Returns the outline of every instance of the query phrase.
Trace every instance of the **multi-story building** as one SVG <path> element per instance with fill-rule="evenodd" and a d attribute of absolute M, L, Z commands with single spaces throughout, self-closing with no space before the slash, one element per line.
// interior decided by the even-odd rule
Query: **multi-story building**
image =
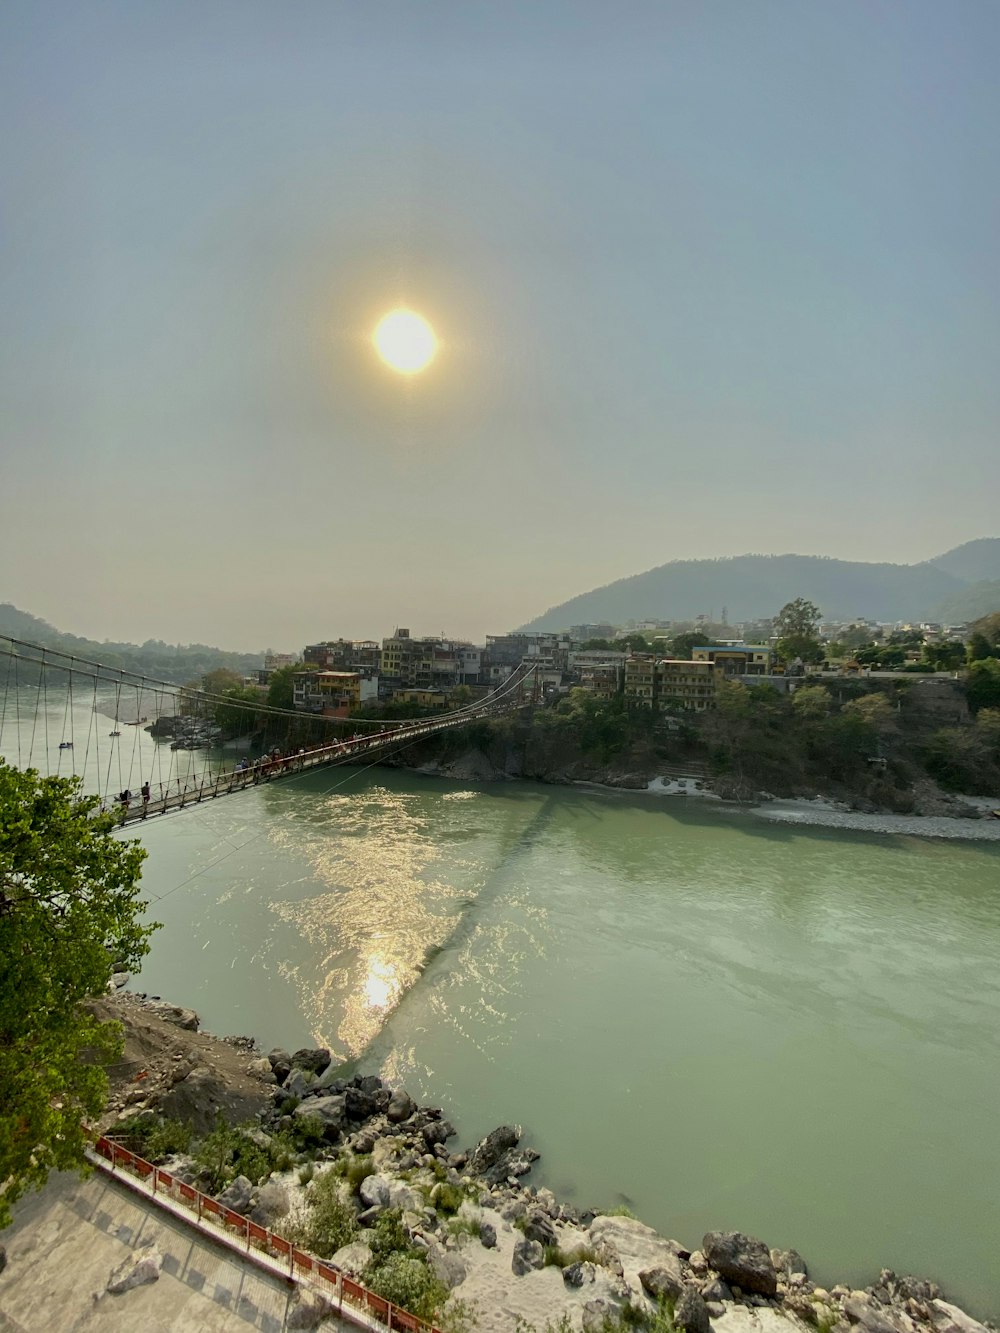
<path fill-rule="evenodd" d="M 634 654 L 627 659 L 624 666 L 624 693 L 627 701 L 636 705 L 652 708 L 657 707 L 657 698 L 655 690 L 655 672 L 657 659 L 651 654 Z"/>
<path fill-rule="evenodd" d="M 661 705 L 665 702 L 677 704 L 690 711 L 703 711 L 715 706 L 720 672 L 712 661 L 689 661 L 682 659 L 661 659 L 656 665 L 657 702 Z"/>
<path fill-rule="evenodd" d="M 294 708 L 331 717 L 348 717 L 364 704 L 376 701 L 378 696 L 378 677 L 374 675 L 367 676 L 359 672 L 350 672 L 326 670 L 296 672 L 293 681 L 293 702 Z"/>
<path fill-rule="evenodd" d="M 597 663 L 582 666 L 580 670 L 580 686 L 598 698 L 608 700 L 614 698 L 622 687 L 623 667 L 612 663 Z"/>
<path fill-rule="evenodd" d="M 660 659 L 651 654 L 635 654 L 627 659 L 624 670 L 624 692 L 626 700 L 638 706 L 656 709 L 668 702 L 692 711 L 702 711 L 715 706 L 718 676 L 715 664 L 710 661 L 689 661 L 685 659 Z"/>
<path fill-rule="evenodd" d="M 722 674 L 728 676 L 769 675 L 775 652 L 769 645 L 732 643 L 701 645 L 692 648 L 692 659 L 697 662 L 708 662 L 716 664 Z"/>

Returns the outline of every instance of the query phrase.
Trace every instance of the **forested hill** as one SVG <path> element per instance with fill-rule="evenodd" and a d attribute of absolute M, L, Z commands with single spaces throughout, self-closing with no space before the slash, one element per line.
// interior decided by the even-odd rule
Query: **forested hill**
<path fill-rule="evenodd" d="M 201 644 L 173 645 L 151 639 L 142 645 L 112 642 L 99 642 L 59 631 L 43 620 L 8 604 L 0 604 L 0 635 L 7 635 L 105 664 L 177 683 L 185 683 L 211 670 L 226 668 L 242 674 L 259 669 L 263 664 L 263 653 L 236 653 Z"/>
<path fill-rule="evenodd" d="M 972 541 L 939 557 L 913 566 L 846 561 L 823 557 L 795 555 L 748 555 L 710 560 L 675 561 L 582 594 L 544 613 L 522 627 L 528 630 L 559 630 L 574 624 L 602 622 L 617 624 L 649 618 L 688 620 L 704 613 L 718 620 L 725 606 L 730 623 L 772 616 L 784 604 L 800 595 L 816 603 L 827 619 L 868 617 L 886 621 L 940 619 L 941 610 L 960 595 L 967 616 L 986 614 L 1000 607 L 979 604 L 981 599 L 990 604 L 996 596 L 986 581 L 1000 579 L 1000 537 Z"/>

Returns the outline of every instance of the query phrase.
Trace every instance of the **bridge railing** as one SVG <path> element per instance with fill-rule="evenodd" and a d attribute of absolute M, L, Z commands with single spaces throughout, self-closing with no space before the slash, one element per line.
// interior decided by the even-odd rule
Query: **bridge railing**
<path fill-rule="evenodd" d="M 368 1328 L 373 1320 L 389 1330 L 397 1329 L 409 1333 L 440 1333 L 436 1326 L 395 1305 L 348 1276 L 337 1266 L 296 1246 L 286 1238 L 223 1205 L 219 1201 L 105 1136 L 100 1136 L 93 1145 L 96 1153 L 110 1163 L 113 1170 L 123 1169 L 151 1186 L 153 1196 L 162 1195 L 185 1206 L 194 1216 L 190 1220 L 192 1225 L 216 1224 L 229 1238 L 241 1240 L 248 1252 L 253 1249 L 288 1266 L 288 1277 L 293 1280 L 304 1276 L 316 1282 L 336 1304 L 340 1315 Z"/>
<path fill-rule="evenodd" d="M 129 803 L 117 803 L 116 810 L 120 824 L 131 823 L 230 793 L 312 768 L 323 766 L 337 759 L 347 760 L 454 727 L 460 727 L 500 711 L 496 701 L 488 700 L 481 706 L 459 716 L 423 719 L 372 734 L 332 742 L 275 759 L 264 758 L 254 767 L 228 769 L 208 778 L 204 775 L 191 781 L 178 779 L 176 793 L 160 784 L 158 793 L 147 799 L 133 796 Z M 505 702 L 503 708 L 512 706 L 512 702 Z"/>

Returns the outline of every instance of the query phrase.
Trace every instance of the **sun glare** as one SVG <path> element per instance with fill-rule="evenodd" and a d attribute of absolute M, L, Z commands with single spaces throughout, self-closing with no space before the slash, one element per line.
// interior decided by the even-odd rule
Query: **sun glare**
<path fill-rule="evenodd" d="M 378 322 L 373 335 L 373 343 L 380 358 L 392 369 L 402 374 L 411 375 L 419 373 L 428 366 L 436 354 L 438 343 L 430 324 L 420 315 L 408 309 L 399 308 L 388 313 Z"/>

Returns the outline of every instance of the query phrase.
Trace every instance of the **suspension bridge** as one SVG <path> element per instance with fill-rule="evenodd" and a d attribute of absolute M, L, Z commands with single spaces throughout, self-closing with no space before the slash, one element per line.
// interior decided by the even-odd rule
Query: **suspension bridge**
<path fill-rule="evenodd" d="M 537 699 L 537 669 L 523 665 L 486 697 L 447 712 L 405 720 L 331 717 L 271 706 L 263 701 L 164 681 L 15 638 L 0 635 L 0 757 L 20 768 L 33 768 L 47 776 L 76 776 L 87 794 L 96 794 L 121 825 L 133 824 L 317 769 L 362 761 L 373 765 L 426 738 L 509 712 Z"/>

